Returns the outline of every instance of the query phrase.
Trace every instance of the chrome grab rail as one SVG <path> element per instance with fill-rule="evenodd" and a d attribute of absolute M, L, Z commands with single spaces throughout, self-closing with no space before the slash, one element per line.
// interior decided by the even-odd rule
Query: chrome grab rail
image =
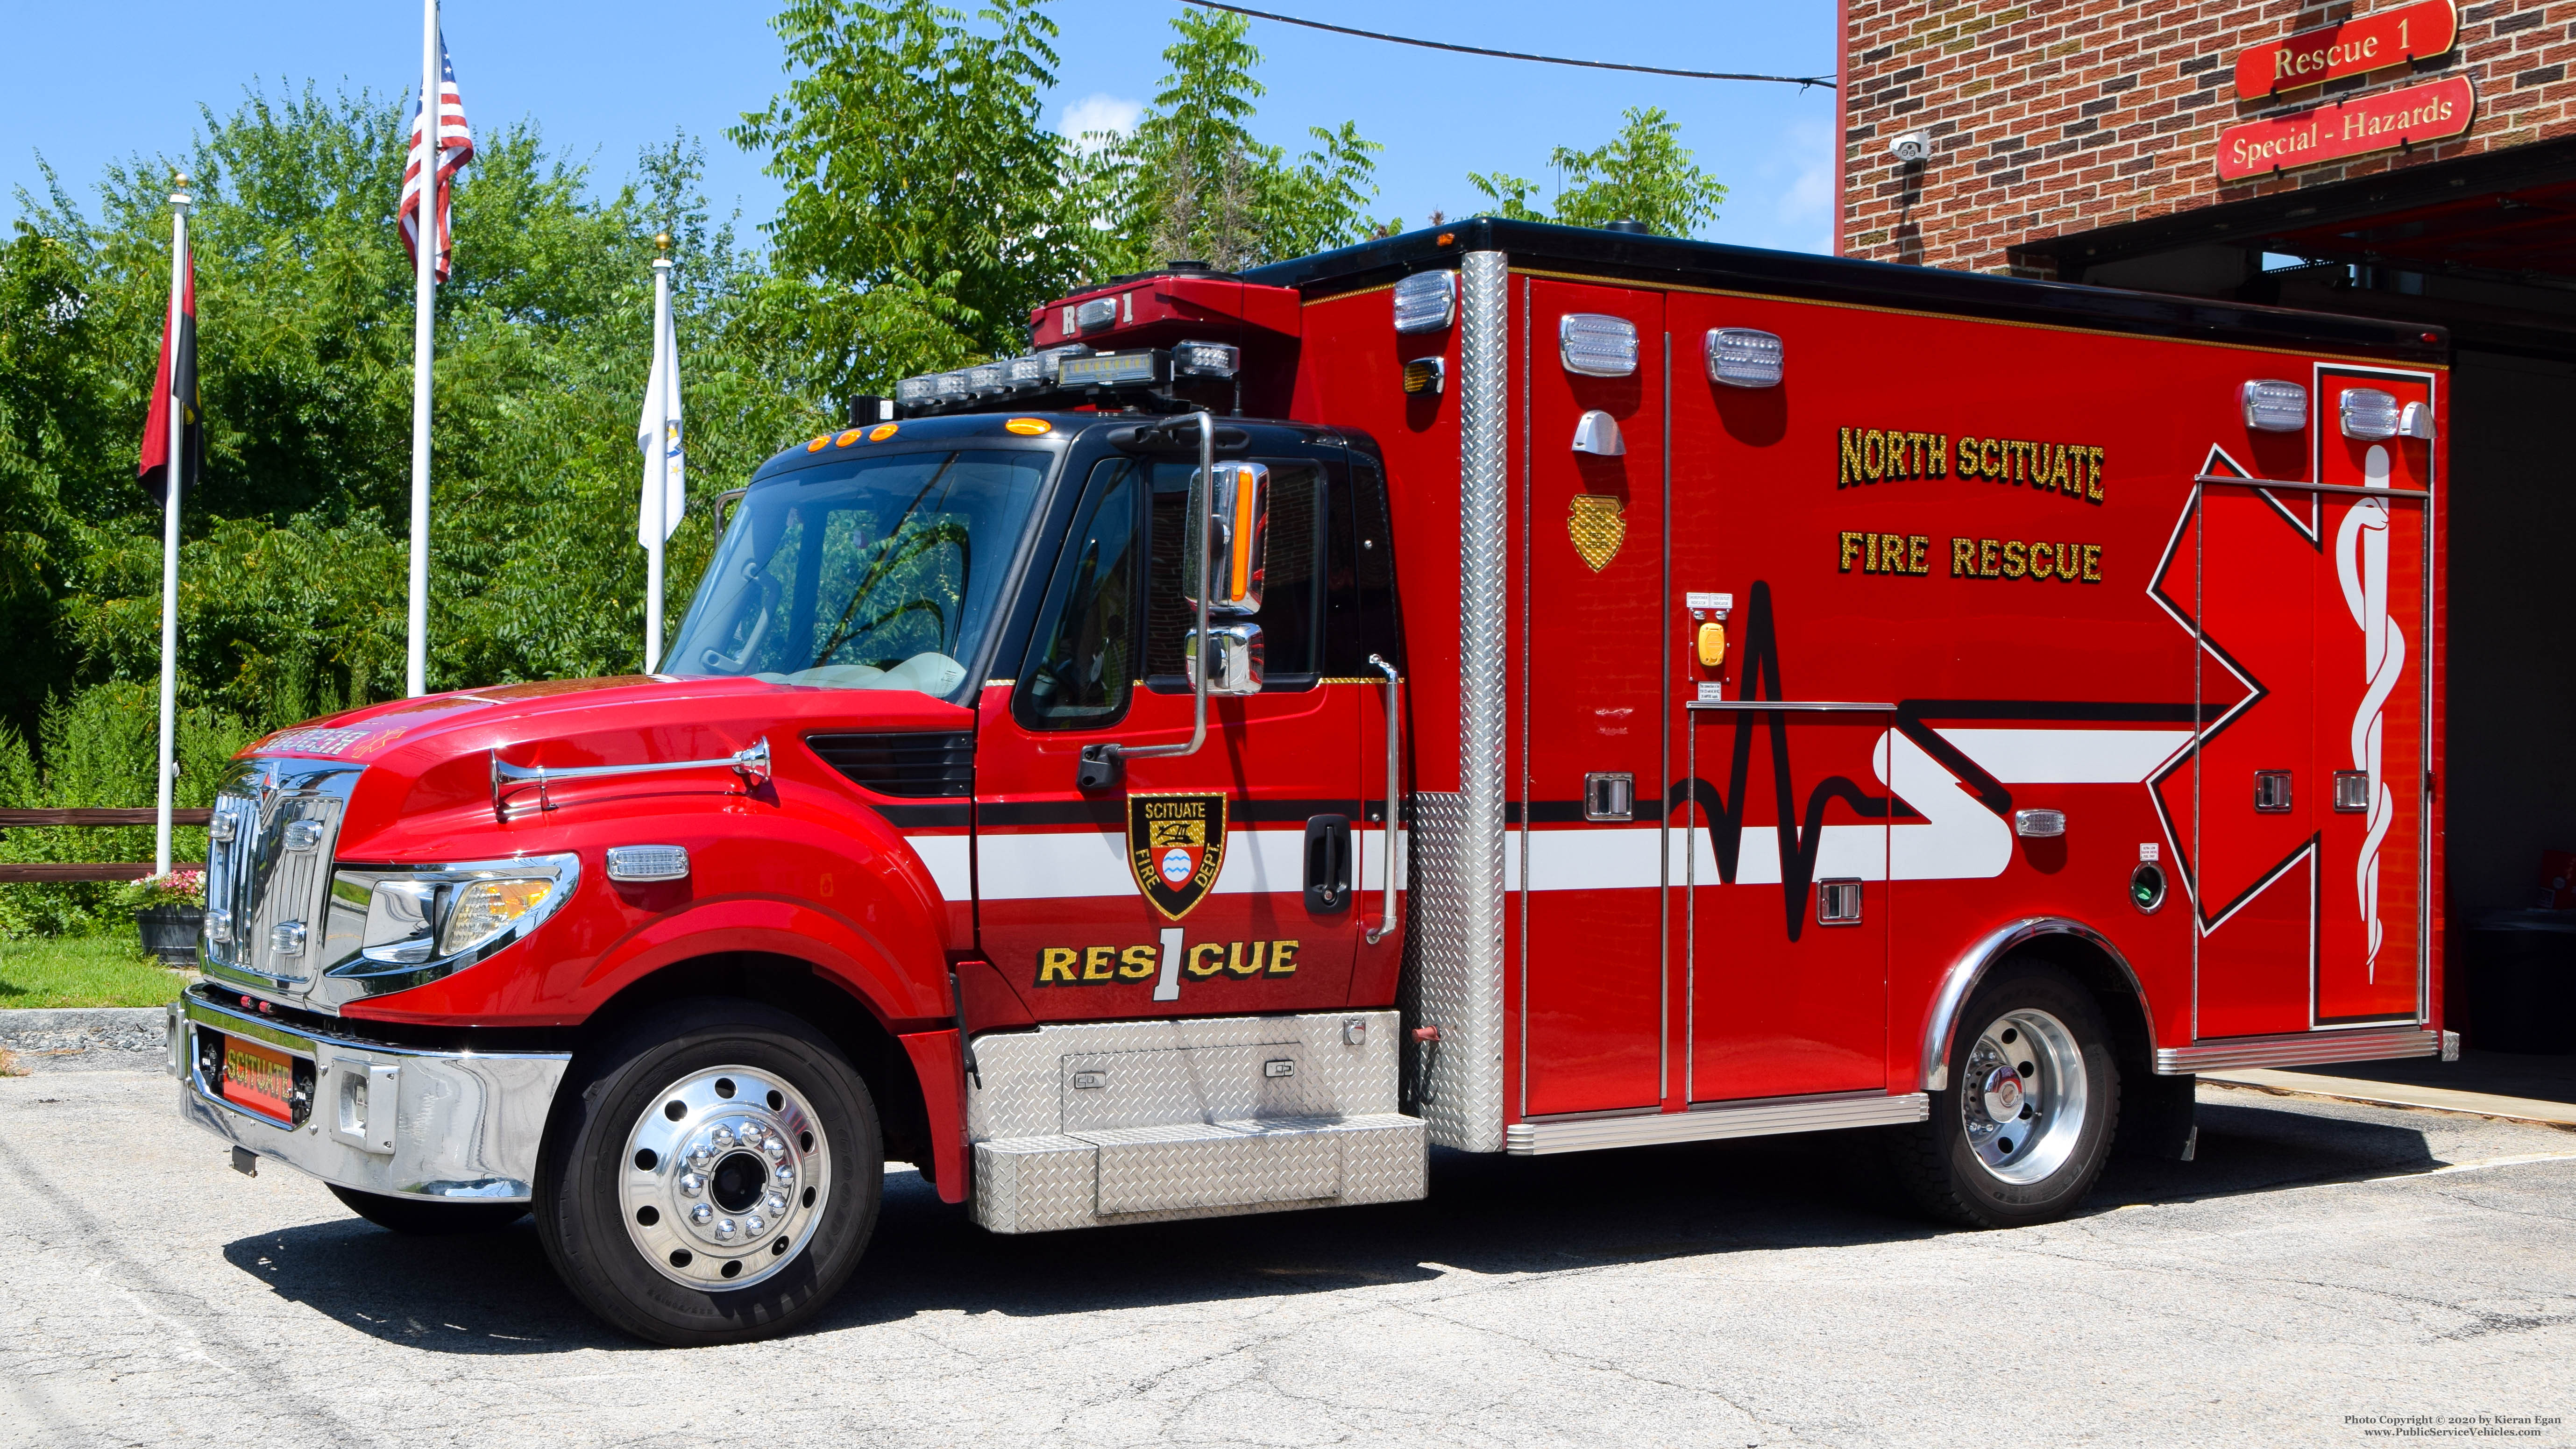
<path fill-rule="evenodd" d="M 489 751 L 493 802 L 496 816 L 506 820 L 506 793 L 533 786 L 537 790 L 540 811 L 554 809 L 548 792 L 551 783 L 700 769 L 729 768 L 742 777 L 746 793 L 771 779 L 771 751 L 765 736 L 746 748 L 730 756 L 696 760 L 642 764 L 555 768 L 514 766 L 502 761 L 496 749 Z"/>
<path fill-rule="evenodd" d="M 1398 707 L 1399 674 L 1395 667 L 1377 654 L 1370 655 L 1367 663 L 1383 675 L 1386 682 L 1385 730 L 1386 742 L 1386 803 L 1385 838 L 1382 853 L 1382 913 L 1380 926 L 1365 933 L 1366 944 L 1375 945 L 1393 931 L 1396 921 L 1395 864 L 1401 817 L 1399 790 Z"/>

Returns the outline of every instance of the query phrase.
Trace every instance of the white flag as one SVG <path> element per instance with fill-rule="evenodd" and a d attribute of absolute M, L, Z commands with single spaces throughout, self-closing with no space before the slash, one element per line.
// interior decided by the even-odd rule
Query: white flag
<path fill-rule="evenodd" d="M 663 536 L 666 540 L 679 526 L 686 500 L 682 412 L 674 325 L 666 307 L 660 316 L 646 392 L 638 427 L 637 442 L 643 456 L 638 529 L 639 544 L 650 550 L 653 489 L 660 483 L 665 506 Z"/>

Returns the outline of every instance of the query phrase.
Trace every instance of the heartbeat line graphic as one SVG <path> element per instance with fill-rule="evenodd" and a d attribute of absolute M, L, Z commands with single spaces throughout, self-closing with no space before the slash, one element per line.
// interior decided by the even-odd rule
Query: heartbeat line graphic
<path fill-rule="evenodd" d="M 2201 711 L 2191 703 L 1997 699 L 1981 700 L 1905 699 L 1884 716 L 1875 765 L 1888 787 L 1875 792 L 1842 775 L 1828 775 L 1801 794 L 1791 756 L 1792 711 L 1738 710 L 1725 788 L 1696 776 L 1674 783 L 1666 800 L 1667 815 L 1687 799 L 1703 817 L 1721 883 L 1738 883 L 1753 776 L 1756 725 L 1767 729 L 1784 922 L 1789 941 L 1802 938 L 1830 805 L 1838 800 L 1863 822 L 1907 823 L 1932 833 L 1922 849 L 1957 855 L 1947 864 L 1909 860 L 1920 852 L 1891 847 L 1897 879 L 1965 879 L 1999 874 L 2010 858 L 2013 797 L 2005 782 L 1931 726 L 1931 721 L 2007 721 L 2099 727 L 2126 724 L 2200 724 Z M 1750 586 L 1740 658 L 1744 660 L 1742 703 L 1755 704 L 1788 700 L 1770 588 L 1764 580 Z M 1964 793 L 1973 804 L 1935 798 L 1951 791 Z M 1981 828 L 1972 828 L 1979 808 L 1995 817 Z"/>

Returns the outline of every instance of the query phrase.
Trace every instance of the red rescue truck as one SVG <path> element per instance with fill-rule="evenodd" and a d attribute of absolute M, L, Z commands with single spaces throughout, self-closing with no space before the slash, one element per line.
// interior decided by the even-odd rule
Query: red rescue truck
<path fill-rule="evenodd" d="M 2442 1053 L 2438 954 L 2443 336 L 2406 325 L 1480 219 L 1230 276 L 1186 264 L 1097 286 L 1032 313 L 1031 351 L 854 402 L 852 427 L 787 448 L 725 502 L 716 554 L 659 674 L 457 691 L 363 708 L 264 738 L 235 763 L 213 817 L 203 981 L 171 1009 L 184 1112 L 234 1148 L 317 1175 L 361 1215 L 399 1231 L 483 1228 L 529 1213 L 563 1281 L 612 1325 L 671 1344 L 774 1333 L 812 1314 L 850 1277 L 871 1234 L 886 1159 L 907 1161 L 996 1233 L 1420 1198 L 1429 1146 L 1520 1155 L 1867 1126 L 1927 1209 L 1967 1225 L 2025 1225 L 2073 1210 L 2115 1139 L 2187 1158 L 2194 1071 Z"/>

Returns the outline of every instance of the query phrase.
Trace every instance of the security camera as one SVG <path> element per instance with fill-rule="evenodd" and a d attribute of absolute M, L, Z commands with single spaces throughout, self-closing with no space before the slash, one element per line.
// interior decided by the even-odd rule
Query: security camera
<path fill-rule="evenodd" d="M 1889 142 L 1888 153 L 1902 166 L 1927 162 L 1931 152 L 1931 138 L 1928 130 L 1914 130 L 1897 135 Z"/>

